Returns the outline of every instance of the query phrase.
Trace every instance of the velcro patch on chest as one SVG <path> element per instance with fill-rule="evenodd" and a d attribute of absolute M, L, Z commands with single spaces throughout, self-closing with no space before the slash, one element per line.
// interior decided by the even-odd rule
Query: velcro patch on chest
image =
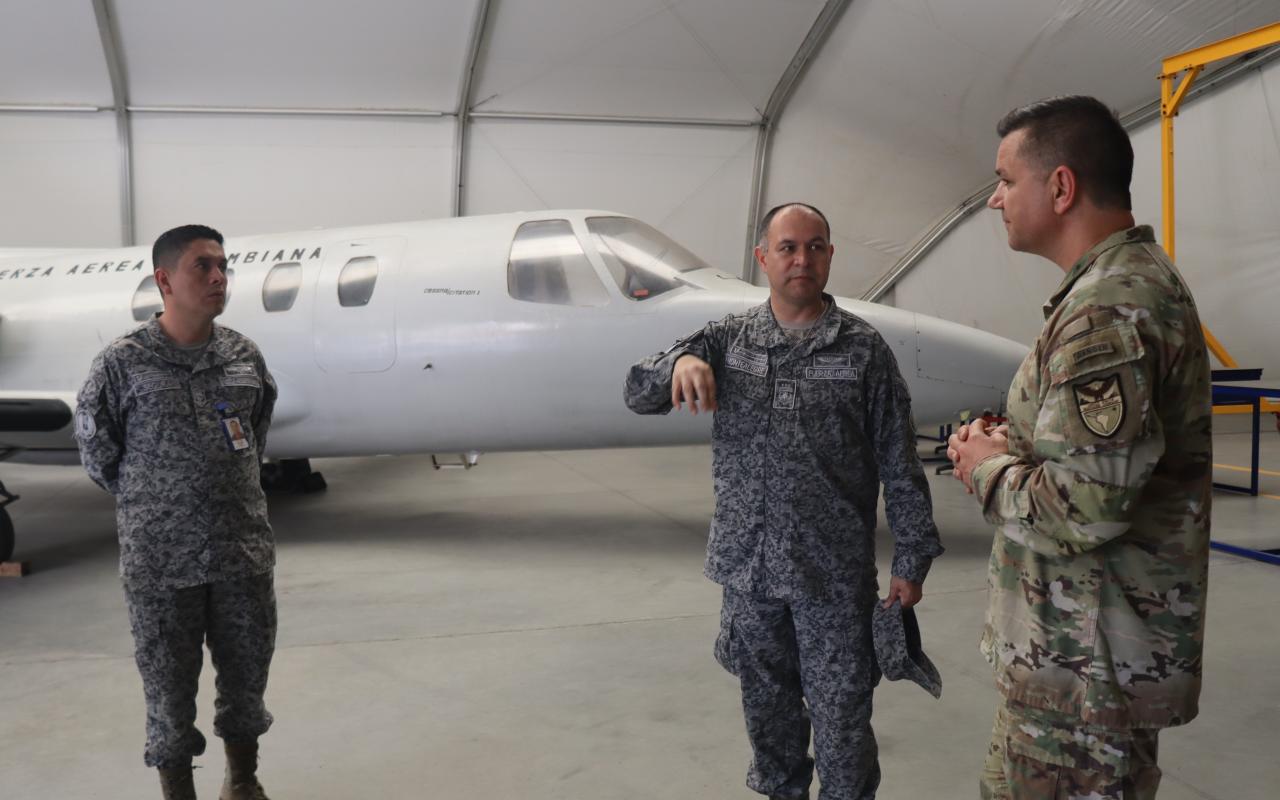
<path fill-rule="evenodd" d="M 1078 412 L 1084 425 L 1092 432 L 1106 439 L 1116 434 L 1125 416 L 1126 402 L 1118 373 L 1105 377 L 1073 385 L 1072 388 Z"/>
<path fill-rule="evenodd" d="M 804 368 L 804 375 L 807 380 L 828 380 L 853 381 L 858 379 L 858 369 L 852 365 L 852 354 L 846 353 L 819 353 L 814 355 L 812 365 Z"/>
<path fill-rule="evenodd" d="M 225 387 L 230 386 L 236 386 L 257 388 L 261 388 L 261 382 L 256 375 L 250 375 L 248 376 L 224 376 L 221 380 L 221 385 Z"/>
<path fill-rule="evenodd" d="M 796 394 L 796 381 L 788 379 L 780 379 L 775 382 L 773 405 L 774 409 L 790 410 L 795 408 Z"/>
<path fill-rule="evenodd" d="M 180 389 L 182 385 L 178 378 L 161 372 L 153 372 L 137 376 L 133 381 L 132 390 L 135 397 L 139 397 L 156 392 Z"/>
<path fill-rule="evenodd" d="M 754 351 L 735 345 L 730 348 L 725 360 L 726 367 L 753 375 L 757 377 L 764 377 L 768 370 L 768 356 L 767 352 Z"/>
<path fill-rule="evenodd" d="M 231 377 L 248 376 L 256 376 L 256 369 L 252 363 L 242 362 L 232 363 L 224 365 L 224 375 Z"/>

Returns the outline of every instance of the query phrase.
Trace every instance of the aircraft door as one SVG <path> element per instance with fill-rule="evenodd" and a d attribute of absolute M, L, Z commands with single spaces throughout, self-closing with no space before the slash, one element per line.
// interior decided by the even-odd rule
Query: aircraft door
<path fill-rule="evenodd" d="M 365 373 L 386 371 L 396 361 L 396 328 L 395 311 L 399 265 L 406 244 L 402 238 L 387 237 L 343 241 L 329 246 L 316 285 L 313 326 L 315 358 L 320 368 L 328 373 Z"/>

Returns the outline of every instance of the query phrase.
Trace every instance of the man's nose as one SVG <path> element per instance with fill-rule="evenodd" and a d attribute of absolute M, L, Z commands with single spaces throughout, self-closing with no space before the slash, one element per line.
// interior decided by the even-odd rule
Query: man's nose
<path fill-rule="evenodd" d="M 989 198 L 986 204 L 988 208 L 995 209 L 1000 208 L 1002 200 L 1001 199 L 1001 188 L 996 188 Z"/>

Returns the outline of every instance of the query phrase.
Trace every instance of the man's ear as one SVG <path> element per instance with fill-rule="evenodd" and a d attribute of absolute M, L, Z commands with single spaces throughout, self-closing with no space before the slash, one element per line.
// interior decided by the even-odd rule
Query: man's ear
<path fill-rule="evenodd" d="M 753 250 L 755 258 L 763 271 L 765 266 L 765 252 L 759 244 Z"/>
<path fill-rule="evenodd" d="M 1060 165 L 1051 172 L 1049 180 L 1054 213 L 1060 215 L 1065 214 L 1077 204 L 1079 189 L 1076 176 L 1073 170 L 1064 165 Z"/>
<path fill-rule="evenodd" d="M 173 292 L 170 281 L 170 277 L 166 269 L 157 267 L 153 273 L 154 279 L 162 295 L 171 295 Z"/>

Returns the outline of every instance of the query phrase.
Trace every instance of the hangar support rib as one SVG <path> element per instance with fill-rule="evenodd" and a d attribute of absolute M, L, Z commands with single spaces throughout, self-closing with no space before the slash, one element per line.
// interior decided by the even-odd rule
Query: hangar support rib
<path fill-rule="evenodd" d="M 756 283 L 757 267 L 753 254 L 756 238 L 755 229 L 761 215 L 773 129 L 808 65 L 817 54 L 837 22 L 852 0 L 827 0 L 772 93 L 761 116 L 759 122 L 747 223 L 745 251 L 742 279 L 750 283 Z"/>

